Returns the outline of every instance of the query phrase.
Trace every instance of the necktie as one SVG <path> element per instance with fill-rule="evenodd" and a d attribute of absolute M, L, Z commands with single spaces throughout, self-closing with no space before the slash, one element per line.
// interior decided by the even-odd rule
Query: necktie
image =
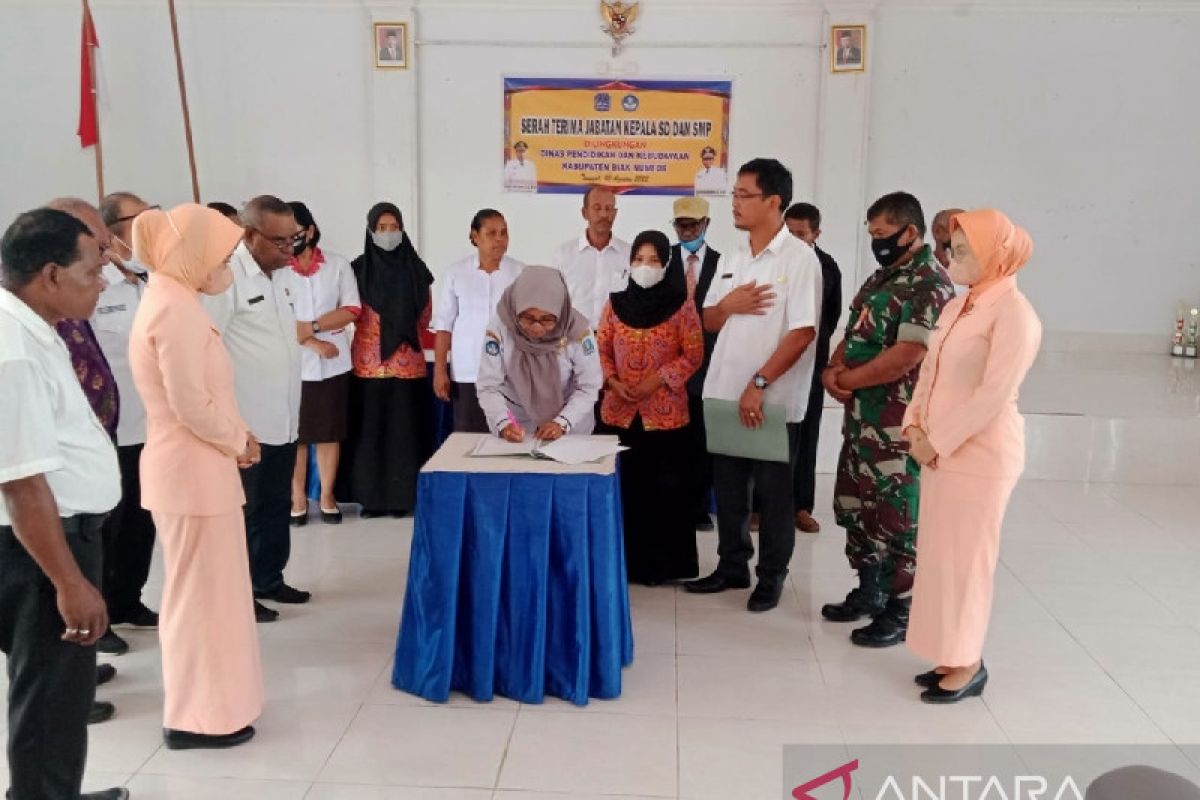
<path fill-rule="evenodd" d="M 686 280 L 689 299 L 694 297 L 697 284 L 697 266 L 699 262 L 698 256 L 694 254 L 690 254 L 686 260 Z"/>

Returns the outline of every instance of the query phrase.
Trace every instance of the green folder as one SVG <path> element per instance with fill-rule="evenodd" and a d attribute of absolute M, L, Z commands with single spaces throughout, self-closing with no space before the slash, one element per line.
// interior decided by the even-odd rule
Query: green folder
<path fill-rule="evenodd" d="M 764 424 L 754 429 L 745 427 L 740 418 L 738 402 L 709 398 L 705 398 L 703 402 L 707 442 L 707 448 L 710 453 L 763 461 L 790 462 L 790 456 L 785 407 L 777 405 L 764 405 Z"/>

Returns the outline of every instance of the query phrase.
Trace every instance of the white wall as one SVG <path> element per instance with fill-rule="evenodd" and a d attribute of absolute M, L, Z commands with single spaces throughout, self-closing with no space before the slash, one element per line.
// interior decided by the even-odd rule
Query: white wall
<path fill-rule="evenodd" d="M 536 262 L 581 228 L 578 197 L 506 195 L 500 192 L 501 77 L 506 74 L 733 77 L 732 162 L 773 154 L 794 169 L 798 199 L 814 199 L 826 212 L 824 244 L 843 264 L 848 291 L 872 269 L 860 217 L 873 196 L 899 187 L 915 191 L 931 212 L 948 204 L 1000 206 L 1033 231 L 1038 253 L 1022 280 L 1051 332 L 1085 334 L 1058 338 L 1083 345 L 1113 331 L 1131 334 L 1120 346 L 1158 346 L 1181 296 L 1200 302 L 1200 264 L 1187 224 L 1199 216 L 1200 112 L 1193 99 L 1200 71 L 1200 7 L 1197 3 L 1054 0 L 815 2 L 792 0 L 649 0 L 625 56 L 611 59 L 594 0 L 178 0 L 203 199 L 243 200 L 262 191 L 310 202 L 332 248 L 355 254 L 361 246 L 364 211 L 377 199 L 393 199 L 404 209 L 418 245 L 435 270 L 467 250 L 466 228 L 473 210 L 493 204 L 508 213 L 514 256 Z M 74 0 L 0 0 L 0 221 L 57 194 L 95 195 L 92 161 L 76 140 L 79 4 Z M 160 0 L 94 0 L 109 106 L 102 110 L 108 189 L 129 188 L 166 205 L 190 199 L 165 3 Z M 818 49 L 830 21 L 870 23 L 867 74 L 828 75 L 827 52 Z M 370 20 L 410 20 L 415 67 L 405 72 L 371 70 Z M 667 199 L 627 197 L 621 199 L 617 233 L 628 238 L 644 227 L 666 227 Z M 735 242 L 725 202 L 715 203 L 712 240 L 720 249 Z"/>

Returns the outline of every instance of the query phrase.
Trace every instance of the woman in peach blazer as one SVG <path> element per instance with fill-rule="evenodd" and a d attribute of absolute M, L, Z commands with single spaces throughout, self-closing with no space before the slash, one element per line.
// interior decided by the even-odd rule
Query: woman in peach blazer
<path fill-rule="evenodd" d="M 953 299 L 942 312 L 903 424 L 911 455 L 922 464 L 918 533 L 919 550 L 907 642 L 910 650 L 939 666 L 916 677 L 924 702 L 947 703 L 982 694 L 988 675 L 981 656 L 990 616 L 1002 523 L 1008 500 L 1024 467 L 1024 422 L 1017 408 L 1018 389 L 1037 354 L 1041 337 L 1041 322 L 1013 278 L 1033 253 L 1031 237 L 997 210 L 980 210 L 957 214 L 951 221 L 952 260 L 948 272 L 956 284 L 970 286 L 969 292 Z"/>
<path fill-rule="evenodd" d="M 242 510 L 245 499 L 237 468 L 256 462 L 260 451 L 238 411 L 229 356 L 197 294 L 219 294 L 233 282 L 227 261 L 243 230 L 217 212 L 198 205 L 184 205 L 167 212 L 150 209 L 136 219 L 133 233 L 135 256 L 153 271 L 131 332 L 130 359 L 135 384 L 147 408 L 147 441 L 141 459 L 142 505 L 152 513 L 166 560 L 160 624 L 165 700 L 164 739 L 169 749 L 229 747 L 249 740 L 263 704 L 263 685 Z"/>

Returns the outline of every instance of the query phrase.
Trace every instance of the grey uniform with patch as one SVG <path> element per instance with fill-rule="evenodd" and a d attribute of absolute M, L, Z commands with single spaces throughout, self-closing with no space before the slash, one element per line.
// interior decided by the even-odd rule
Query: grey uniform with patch
<path fill-rule="evenodd" d="M 515 349 L 511 336 L 498 319 L 493 318 L 485 332 L 483 350 L 476 385 L 479 403 L 485 414 L 490 431 L 497 433 L 512 419 L 529 434 L 544 422 L 557 421 L 570 434 L 584 435 L 592 432 L 594 425 L 594 407 L 604 380 L 594 336 L 591 332 L 575 342 L 564 340 L 559 344 L 558 360 L 563 390 L 564 406 L 554 420 L 531 420 L 519 400 L 514 387 L 508 377 L 508 371 Z"/>

